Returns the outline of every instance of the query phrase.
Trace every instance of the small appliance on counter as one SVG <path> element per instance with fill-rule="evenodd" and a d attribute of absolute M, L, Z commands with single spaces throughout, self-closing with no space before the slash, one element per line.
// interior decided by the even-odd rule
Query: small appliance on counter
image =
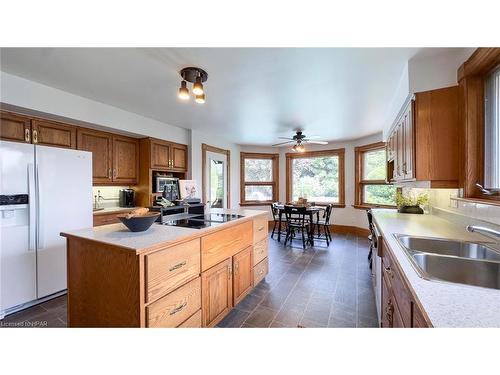
<path fill-rule="evenodd" d="M 134 207 L 135 207 L 135 202 L 134 195 L 135 193 L 133 189 L 121 189 L 119 192 L 119 207 L 127 208 Z"/>
<path fill-rule="evenodd" d="M 163 196 L 170 201 L 173 201 L 180 198 L 179 189 L 179 180 L 178 178 L 166 176 L 158 173 L 155 177 L 156 181 L 156 193 L 162 193 Z"/>

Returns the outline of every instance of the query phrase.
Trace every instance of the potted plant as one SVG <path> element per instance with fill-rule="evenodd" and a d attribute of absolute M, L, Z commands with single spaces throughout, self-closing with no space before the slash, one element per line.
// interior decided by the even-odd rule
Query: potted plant
<path fill-rule="evenodd" d="M 398 212 L 400 213 L 423 214 L 424 212 L 421 205 L 425 205 L 428 201 L 428 195 L 424 193 L 418 194 L 409 195 L 405 195 L 401 192 L 397 190 L 395 197 L 396 204 L 398 208 Z"/>

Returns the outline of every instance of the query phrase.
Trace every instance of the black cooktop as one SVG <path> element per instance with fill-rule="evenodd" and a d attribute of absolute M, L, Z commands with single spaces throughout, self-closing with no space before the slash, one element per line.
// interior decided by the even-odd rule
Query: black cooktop
<path fill-rule="evenodd" d="M 209 214 L 201 215 L 189 217 L 188 219 L 184 219 L 168 220 L 168 215 L 164 217 L 162 225 L 185 227 L 196 229 L 199 229 L 217 225 L 244 217 L 245 216 L 234 214 L 227 214 L 211 213 Z"/>

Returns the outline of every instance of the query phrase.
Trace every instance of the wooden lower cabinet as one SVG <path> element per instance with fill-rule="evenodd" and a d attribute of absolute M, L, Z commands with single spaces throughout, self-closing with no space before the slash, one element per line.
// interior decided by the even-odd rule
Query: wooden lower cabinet
<path fill-rule="evenodd" d="M 193 315 L 180 325 L 179 324 L 178 328 L 201 328 L 202 326 L 201 315 L 202 317 L 201 310 L 198 310 L 197 312 L 193 314 Z"/>
<path fill-rule="evenodd" d="M 253 247 L 248 247 L 248 248 L 240 252 L 233 257 L 233 296 L 234 306 L 238 303 L 252 290 L 253 286 Z"/>
<path fill-rule="evenodd" d="M 412 327 L 417 328 L 431 327 L 432 325 L 424 312 L 420 309 L 416 299 L 402 273 L 389 248 L 386 242 L 382 241 L 383 245 L 382 249 L 382 279 L 381 326 L 384 328 L 408 328 Z"/>
<path fill-rule="evenodd" d="M 232 293 L 233 295 L 232 274 L 232 259 L 229 258 L 206 271 L 202 273 L 202 321 L 204 327 L 213 327 L 229 313 L 233 306 Z"/>
<path fill-rule="evenodd" d="M 120 221 L 117 216 L 119 214 L 115 212 L 115 213 L 106 214 L 94 215 L 93 218 L 93 225 L 94 227 L 99 226 L 117 223 L 121 222 Z"/>

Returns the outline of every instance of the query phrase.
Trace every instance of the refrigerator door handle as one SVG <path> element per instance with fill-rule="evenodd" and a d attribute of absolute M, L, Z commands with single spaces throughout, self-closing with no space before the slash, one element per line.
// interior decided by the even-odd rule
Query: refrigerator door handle
<path fill-rule="evenodd" d="M 30 162 L 27 167 L 28 169 L 28 193 L 29 197 L 28 200 L 29 222 L 29 245 L 28 250 L 32 251 L 36 249 L 36 211 L 37 211 L 36 207 L 35 178 L 34 165 Z"/>
<path fill-rule="evenodd" d="M 37 249 L 42 249 L 44 246 L 44 240 L 41 220 L 40 219 L 41 214 L 40 213 L 40 200 L 41 202 L 40 190 L 39 185 L 40 187 L 39 174 L 39 167 L 37 163 L 36 166 L 36 204 L 37 208 L 36 209 L 37 214 L 36 219 L 36 245 Z"/>

